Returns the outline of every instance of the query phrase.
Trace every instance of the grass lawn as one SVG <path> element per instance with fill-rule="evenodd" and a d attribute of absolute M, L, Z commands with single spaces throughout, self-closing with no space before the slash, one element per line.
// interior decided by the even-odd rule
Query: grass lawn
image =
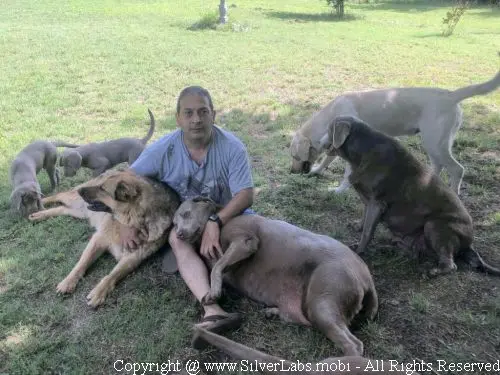
<path fill-rule="evenodd" d="M 317 110 L 344 91 L 395 86 L 435 86 L 452 89 L 490 79 L 500 67 L 500 8 L 483 7 L 468 9 L 451 37 L 441 37 L 442 21 L 450 7 L 445 3 L 384 2 L 347 4 L 345 22 L 331 17 L 325 1 L 295 0 L 237 0 L 228 2 L 231 24 L 219 30 L 191 27 L 217 10 L 218 1 L 96 0 L 42 1 L 3 0 L 0 19 L 0 374 L 125 374 L 114 369 L 114 363 L 214 360 L 225 357 L 213 349 L 199 353 L 190 347 L 191 325 L 200 318 L 201 309 L 178 275 L 165 275 L 161 270 L 161 255 L 153 257 L 118 285 L 103 307 L 93 310 L 86 306 L 85 296 L 115 263 L 109 255 L 99 259 L 69 298 L 56 295 L 55 288 L 75 264 L 92 231 L 86 222 L 62 216 L 34 225 L 9 213 L 8 167 L 15 155 L 27 144 L 36 139 L 58 139 L 80 144 L 126 136 L 143 137 L 148 127 L 147 107 L 151 108 L 157 119 L 156 138 L 175 129 L 175 99 L 182 88 L 193 83 L 207 87 L 212 93 L 220 125 L 236 133 L 248 146 L 258 193 L 254 208 L 265 216 L 282 219 L 352 244 L 360 237 L 347 224 L 361 216 L 361 203 L 353 191 L 337 196 L 327 190 L 341 180 L 344 164 L 339 162 L 320 179 L 290 175 L 289 141 L 295 129 Z M 379 319 L 354 332 L 364 343 L 366 356 L 409 362 L 421 360 L 436 365 L 438 360 L 450 362 L 496 362 L 500 357 L 500 279 L 462 269 L 451 275 L 430 280 L 420 278 L 422 268 L 428 268 L 390 245 L 389 234 L 380 226 L 371 247 L 374 251 L 365 258 L 374 276 L 380 300 Z M 500 265 L 500 90 L 489 95 L 464 101 L 464 123 L 454 146 L 454 155 L 466 168 L 461 197 L 476 222 L 475 247 L 490 263 Z M 257 303 L 229 294 L 221 302 L 226 309 L 246 313 L 243 326 L 228 337 L 273 354 L 308 362 L 341 353 L 317 330 L 264 319 Z M 59 190 L 65 190 L 91 177 L 82 169 L 76 177 L 63 179 Z M 418 156 L 425 158 L 418 136 L 403 140 Z M 44 171 L 38 175 L 44 192 L 50 185 Z M 449 373 L 479 374 L 485 371 Z"/>

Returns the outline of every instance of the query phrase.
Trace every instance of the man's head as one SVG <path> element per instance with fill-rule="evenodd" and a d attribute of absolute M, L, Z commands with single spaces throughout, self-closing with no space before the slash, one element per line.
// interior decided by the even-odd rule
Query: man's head
<path fill-rule="evenodd" d="M 184 132 L 187 141 L 192 142 L 209 141 L 211 134 L 212 126 L 215 120 L 215 113 L 211 97 L 207 90 L 198 86 L 189 86 L 182 90 L 178 98 L 176 118 L 177 124 Z"/>

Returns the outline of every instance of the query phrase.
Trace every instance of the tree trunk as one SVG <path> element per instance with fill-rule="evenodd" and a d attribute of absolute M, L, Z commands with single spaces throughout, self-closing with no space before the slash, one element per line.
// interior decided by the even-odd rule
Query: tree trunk
<path fill-rule="evenodd" d="M 225 0 L 221 0 L 219 6 L 219 11 L 220 15 L 219 22 L 220 24 L 224 24 L 227 23 L 228 19 L 226 2 Z"/>

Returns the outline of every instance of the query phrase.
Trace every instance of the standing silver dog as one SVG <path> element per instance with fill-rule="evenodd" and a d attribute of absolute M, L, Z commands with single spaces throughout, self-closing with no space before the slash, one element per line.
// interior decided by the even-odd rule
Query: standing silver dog
<path fill-rule="evenodd" d="M 64 167 L 64 172 L 65 176 L 70 177 L 74 176 L 81 167 L 92 169 L 94 177 L 119 164 L 125 162 L 131 164 L 137 159 L 152 136 L 155 129 L 155 120 L 152 112 L 148 108 L 151 124 L 149 130 L 146 136 L 142 139 L 130 138 L 121 138 L 104 142 L 96 143 L 91 143 L 77 147 L 77 148 L 63 151 L 60 160 L 60 165 Z"/>
<path fill-rule="evenodd" d="M 451 187 L 458 195 L 465 168 L 452 156 L 452 148 L 455 136 L 462 123 L 462 112 L 459 103 L 465 99 L 473 96 L 489 94 L 500 86 L 500 71 L 494 78 L 484 83 L 464 87 L 454 91 L 437 88 L 394 88 L 350 93 L 339 96 L 328 104 L 300 127 L 294 136 L 290 147 L 292 162 L 291 172 L 317 174 L 324 169 L 335 159 L 336 155 L 327 155 L 317 167 L 310 169 L 323 150 L 322 144 L 326 139 L 329 125 L 336 116 L 352 116 L 369 123 L 372 128 L 391 136 L 411 135 L 421 133 L 423 145 L 429 156 L 435 172 L 439 175 L 444 166 L 449 175 Z M 345 170 L 344 179 L 335 191 L 341 193 L 350 187 L 349 178 L 351 170 L 348 165 Z"/>
<path fill-rule="evenodd" d="M 24 217 L 43 208 L 41 200 L 41 189 L 37 177 L 38 172 L 44 167 L 49 177 L 52 192 L 59 183 L 59 172 L 56 167 L 57 157 L 57 151 L 56 147 L 79 147 L 65 142 L 54 142 L 38 140 L 32 143 L 25 147 L 16 157 L 11 164 L 10 173 L 10 180 L 13 187 L 13 191 L 10 197 L 12 208 Z"/>

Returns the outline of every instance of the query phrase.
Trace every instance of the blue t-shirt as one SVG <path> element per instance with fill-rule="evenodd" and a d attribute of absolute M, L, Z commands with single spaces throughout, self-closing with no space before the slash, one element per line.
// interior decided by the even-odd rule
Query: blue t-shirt
<path fill-rule="evenodd" d="M 183 131 L 179 129 L 164 136 L 147 147 L 130 167 L 138 174 L 155 178 L 166 183 L 178 193 L 183 201 L 198 196 L 206 196 L 224 206 L 230 201 L 235 194 L 244 189 L 253 187 L 253 183 L 248 155 L 244 144 L 233 134 L 214 125 L 213 130 L 213 137 L 207 153 L 200 166 L 191 157 L 183 141 Z"/>

